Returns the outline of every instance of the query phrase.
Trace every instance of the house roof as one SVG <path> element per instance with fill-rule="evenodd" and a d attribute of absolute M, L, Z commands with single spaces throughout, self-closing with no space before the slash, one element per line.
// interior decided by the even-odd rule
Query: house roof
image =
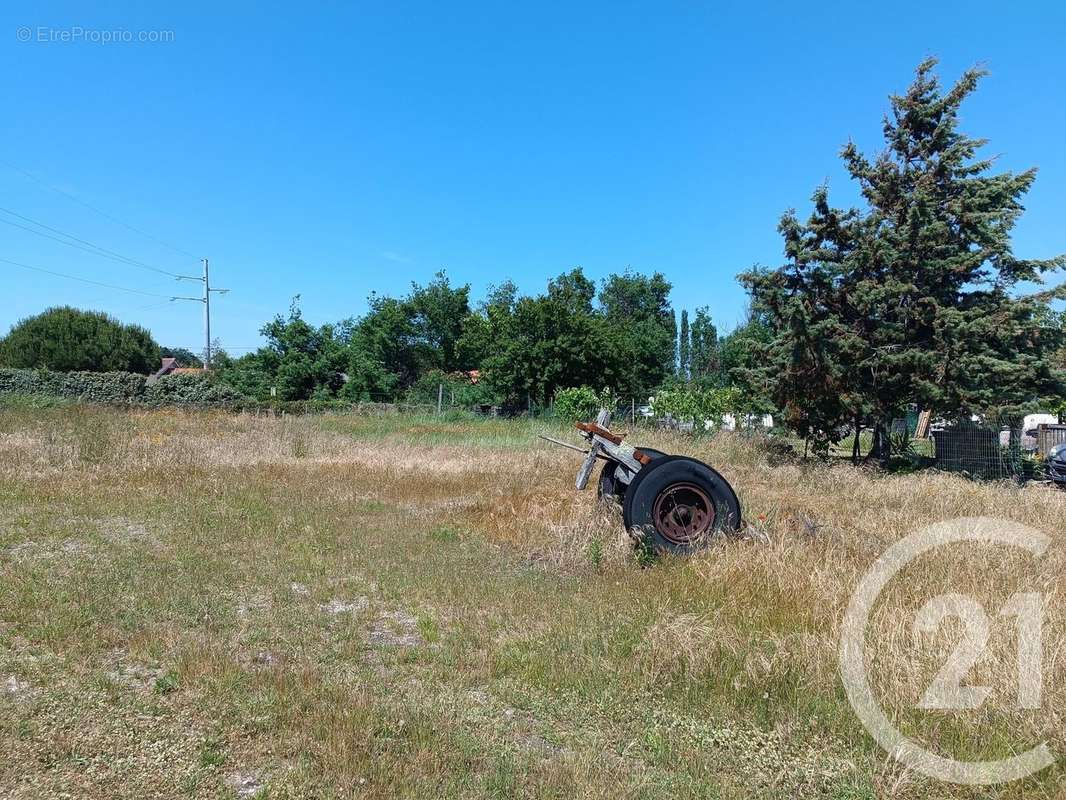
<path fill-rule="evenodd" d="M 165 375 L 176 374 L 201 373 L 205 371 L 203 368 L 185 367 L 178 367 L 178 358 L 169 357 L 161 358 L 161 368 L 148 378 L 148 383 L 153 383 Z"/>

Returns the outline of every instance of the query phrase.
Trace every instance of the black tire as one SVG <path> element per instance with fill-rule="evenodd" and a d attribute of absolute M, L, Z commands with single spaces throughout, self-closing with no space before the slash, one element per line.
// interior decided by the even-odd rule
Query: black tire
<path fill-rule="evenodd" d="M 604 464 L 599 477 L 597 487 L 597 496 L 600 501 L 612 503 L 622 506 L 628 485 L 617 479 L 616 471 L 619 466 L 616 462 L 607 460 Z M 636 448 L 637 452 L 649 456 L 654 460 L 666 456 L 666 454 L 653 448 Z"/>
<path fill-rule="evenodd" d="M 668 456 L 654 461 L 642 469 L 629 485 L 623 506 L 623 519 L 627 530 L 642 542 L 660 553 L 689 553 L 704 547 L 720 534 L 738 531 L 741 523 L 741 508 L 738 498 L 729 483 L 717 471 L 700 461 L 682 456 Z"/>

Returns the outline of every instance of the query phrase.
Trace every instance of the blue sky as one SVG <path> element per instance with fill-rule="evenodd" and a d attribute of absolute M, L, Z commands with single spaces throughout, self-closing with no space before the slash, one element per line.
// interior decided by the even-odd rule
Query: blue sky
<path fill-rule="evenodd" d="M 827 178 L 837 204 L 855 201 L 836 154 L 850 136 L 868 151 L 880 146 L 880 122 L 890 92 L 904 90 L 919 59 L 939 55 L 941 77 L 950 82 L 967 66 L 982 62 L 992 73 L 964 110 L 964 129 L 989 139 L 1003 169 L 1041 168 L 1014 240 L 1019 256 L 1046 257 L 1066 251 L 1066 8 L 1062 3 L 781 4 L 609 3 L 330 3 L 286 5 L 186 2 L 165 7 L 141 3 L 8 3 L 0 13 L 0 72 L 7 108 L 0 134 L 0 159 L 183 251 L 210 257 L 214 282 L 234 290 L 214 304 L 213 333 L 236 352 L 259 343 L 258 327 L 299 293 L 306 318 L 318 323 L 361 314 L 369 291 L 398 294 L 442 268 L 480 296 L 486 284 L 511 277 L 525 293 L 541 291 L 550 277 L 579 264 L 594 279 L 625 268 L 668 275 L 676 307 L 708 306 L 721 328 L 741 319 L 746 301 L 734 275 L 754 263 L 779 264 L 778 217 L 789 206 L 805 210 L 813 188 Z M 0 331 L 51 304 L 97 308 L 150 328 L 163 345 L 202 346 L 200 304 L 167 302 L 166 295 L 197 291 L 158 273 L 100 258 L 2 224 L 0 258 L 157 294 L 160 298 L 124 293 L 0 264 L 6 288 L 0 307 Z M 128 257 L 173 272 L 197 272 L 197 263 L 0 164 L 0 206 Z M 172 31 L 169 43 L 60 41 L 79 26 L 83 31 Z"/>

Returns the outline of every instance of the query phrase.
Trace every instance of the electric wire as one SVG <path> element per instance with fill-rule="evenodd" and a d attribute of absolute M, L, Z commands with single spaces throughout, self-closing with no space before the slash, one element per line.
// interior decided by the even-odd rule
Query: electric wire
<path fill-rule="evenodd" d="M 0 207 L 0 211 L 27 221 L 42 228 L 60 234 L 68 239 L 63 239 L 5 219 L 0 219 L 0 222 L 66 245 L 73 248 L 127 265 L 134 266 L 176 278 L 184 277 L 176 273 L 161 269 L 130 258 L 87 241 L 58 230 L 4 208 Z"/>
<path fill-rule="evenodd" d="M 79 204 L 105 218 L 125 228 L 149 239 L 165 247 L 194 259 L 199 258 L 186 250 L 170 243 L 131 225 L 75 196 L 69 192 L 54 186 L 48 183 L 29 172 L 0 158 L 1 164 L 21 174 L 42 186 Z"/>
<path fill-rule="evenodd" d="M 171 300 L 170 296 L 137 289 L 133 289 L 80 277 L 4 258 L 0 258 L 0 262 L 25 269 L 102 287 L 128 293 Z"/>

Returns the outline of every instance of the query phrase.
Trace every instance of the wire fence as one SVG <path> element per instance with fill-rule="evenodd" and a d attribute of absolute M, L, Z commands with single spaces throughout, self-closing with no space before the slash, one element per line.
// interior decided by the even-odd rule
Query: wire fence
<path fill-rule="evenodd" d="M 1052 447 L 1066 441 L 1066 425 L 1043 423 L 1026 425 L 1024 416 L 1003 416 L 994 418 L 966 420 L 934 427 L 930 434 L 934 445 L 935 464 L 939 469 L 962 473 L 976 478 L 1026 480 L 1046 477 L 1046 460 Z"/>
<path fill-rule="evenodd" d="M 1024 474 L 1024 463 L 1023 432 L 1020 422 L 1014 420 L 992 421 L 964 421 L 932 431 L 931 435 L 934 445 L 934 456 L 937 467 L 943 470 L 963 473 L 980 478 L 1015 478 Z"/>

